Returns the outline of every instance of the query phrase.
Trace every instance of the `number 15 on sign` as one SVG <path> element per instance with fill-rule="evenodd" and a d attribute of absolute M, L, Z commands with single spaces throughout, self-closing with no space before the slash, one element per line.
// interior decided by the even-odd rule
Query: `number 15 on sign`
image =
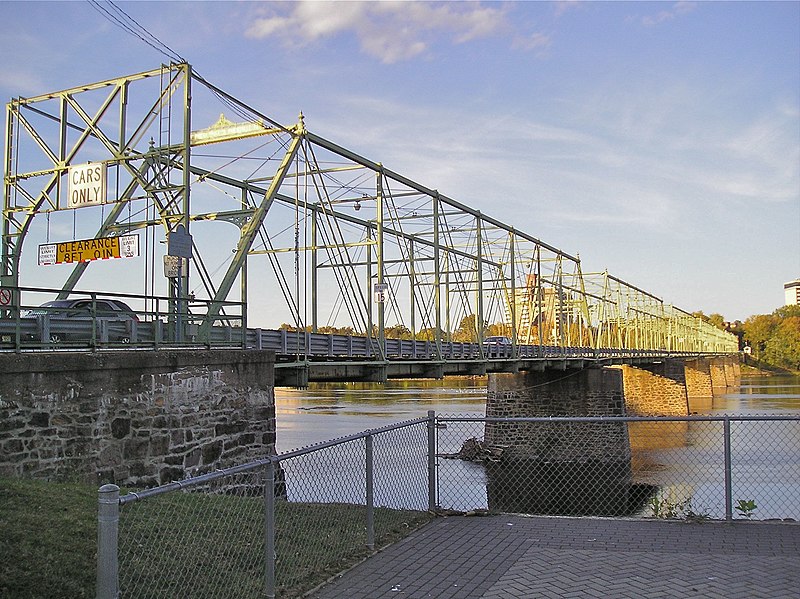
<path fill-rule="evenodd" d="M 374 299 L 375 303 L 384 303 L 388 292 L 388 284 L 382 284 L 374 283 Z"/>

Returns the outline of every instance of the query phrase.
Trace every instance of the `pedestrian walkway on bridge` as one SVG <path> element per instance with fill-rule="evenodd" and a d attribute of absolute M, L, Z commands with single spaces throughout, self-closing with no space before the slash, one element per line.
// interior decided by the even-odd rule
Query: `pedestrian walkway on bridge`
<path fill-rule="evenodd" d="M 436 598 L 440 599 L 583 598 L 665 598 L 787 599 L 800 597 L 800 524 L 791 522 L 708 521 L 626 520 L 499 515 L 484 517 L 452 517 L 439 519 L 369 559 L 312 595 L 314 599 Z"/>

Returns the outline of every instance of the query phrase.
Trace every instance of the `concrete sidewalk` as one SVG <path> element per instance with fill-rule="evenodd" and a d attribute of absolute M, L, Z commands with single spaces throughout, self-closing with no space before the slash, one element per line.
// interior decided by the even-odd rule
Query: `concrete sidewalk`
<path fill-rule="evenodd" d="M 800 523 L 764 522 L 702 522 L 506 516 L 456 517 L 437 519 L 410 536 L 365 561 L 313 595 L 317 599 L 438 598 L 444 599 L 569 598 L 653 598 L 662 597 L 800 599 Z"/>

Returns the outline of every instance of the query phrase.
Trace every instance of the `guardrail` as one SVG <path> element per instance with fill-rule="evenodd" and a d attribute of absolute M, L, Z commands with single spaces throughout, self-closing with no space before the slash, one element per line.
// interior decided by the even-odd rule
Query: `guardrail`
<path fill-rule="evenodd" d="M 685 353 L 655 350 L 577 347 L 562 347 L 551 345 L 519 344 L 515 345 L 485 344 L 462 342 L 437 342 L 424 340 L 386 339 L 384 353 L 386 359 L 447 360 L 566 358 L 611 358 L 615 357 L 681 355 Z M 381 355 L 379 349 L 379 339 L 350 335 L 324 334 L 299 331 L 258 329 L 249 329 L 247 335 L 247 347 L 272 350 L 281 355 L 303 357 L 320 357 L 377 358 Z"/>
<path fill-rule="evenodd" d="M 92 308 L 77 315 L 62 307 L 43 307 L 34 301 L 21 302 L 22 291 L 30 298 L 59 296 L 59 290 L 39 288 L 15 288 L 11 297 L 17 298 L 10 306 L 0 306 L 0 349 L 17 351 L 67 349 L 107 349 L 133 347 L 156 349 L 164 347 L 232 347 L 273 350 L 280 356 L 295 357 L 297 361 L 328 358 L 382 360 L 435 360 L 464 361 L 586 358 L 590 359 L 642 357 L 691 356 L 697 352 L 673 352 L 657 349 L 605 348 L 488 342 L 476 343 L 387 338 L 383 341 L 375 337 L 254 328 L 248 328 L 244 303 L 223 302 L 224 306 L 239 313 L 215 316 L 211 327 L 206 321 L 213 303 L 209 300 L 177 300 L 165 297 L 145 298 L 128 294 L 73 292 L 67 294 L 69 298 L 86 298 Z M 105 313 L 95 307 L 106 299 L 127 300 L 136 307 L 122 315 Z"/>
<path fill-rule="evenodd" d="M 136 295 L 116 293 L 76 292 L 62 293 L 58 290 L 29 287 L 22 288 L 3 288 L 7 293 L 4 297 L 12 301 L 0 306 L 0 349 L 20 351 L 43 349 L 99 349 L 129 347 L 146 347 L 151 348 L 183 346 L 245 346 L 246 336 L 243 332 L 246 322 L 244 304 L 236 302 L 222 302 L 223 307 L 235 313 L 215 316 L 211 327 L 204 331 L 212 304 L 211 300 L 181 299 L 155 296 L 146 298 Z"/>

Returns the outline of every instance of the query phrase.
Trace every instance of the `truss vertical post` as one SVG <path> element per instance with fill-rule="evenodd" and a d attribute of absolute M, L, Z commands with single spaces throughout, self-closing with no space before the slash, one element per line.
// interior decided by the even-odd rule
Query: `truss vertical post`
<path fill-rule="evenodd" d="M 373 246 L 372 228 L 368 223 L 366 226 L 366 236 L 367 240 L 366 251 L 366 289 L 367 295 L 366 299 L 367 303 L 367 330 L 366 334 L 368 347 L 372 347 L 373 329 L 373 311 L 374 295 L 372 291 L 373 281 Z"/>
<path fill-rule="evenodd" d="M 545 311 L 545 301 L 542 284 L 541 246 L 536 245 L 536 270 L 537 274 L 536 287 L 536 301 L 537 307 L 536 311 L 537 317 L 537 327 L 540 355 L 544 344 L 543 327 L 543 323 Z"/>
<path fill-rule="evenodd" d="M 183 120 L 184 127 L 183 136 L 183 177 L 182 181 L 183 191 L 183 212 L 181 216 L 181 223 L 184 227 L 187 234 L 190 234 L 191 208 L 191 142 L 192 120 L 192 68 L 190 64 L 184 64 L 185 79 L 183 107 L 184 111 Z M 190 280 L 189 273 L 191 260 L 185 259 L 186 268 L 181 271 L 181 310 L 182 314 L 188 314 L 188 295 L 190 287 Z M 243 270 L 246 270 L 246 254 L 243 261 Z M 246 276 L 242 275 L 242 279 L 246 287 Z"/>
<path fill-rule="evenodd" d="M 557 266 L 557 296 L 556 321 L 558 340 L 558 345 L 564 354 L 565 345 L 564 341 L 563 318 L 564 309 L 563 302 L 563 264 L 562 257 L 559 255 L 556 262 Z"/>
<path fill-rule="evenodd" d="M 318 220 L 317 210 L 312 210 L 311 217 L 311 276 L 312 324 L 312 332 L 316 333 L 318 330 L 318 258 L 317 235 Z"/>
<path fill-rule="evenodd" d="M 446 340 L 448 343 L 452 342 L 452 326 L 450 317 L 451 315 L 451 302 L 450 281 L 451 277 L 450 264 L 450 254 L 447 252 L 444 267 L 444 279 L 445 291 L 444 295 L 445 299 L 445 322 Z"/>
<path fill-rule="evenodd" d="M 376 236 L 377 240 L 376 253 L 377 279 L 378 285 L 384 285 L 384 237 L 383 214 L 384 210 L 383 201 L 383 184 L 382 180 L 383 174 L 382 166 L 381 165 L 376 175 Z M 384 297 L 384 302 L 378 302 L 377 310 L 378 324 L 378 339 L 380 355 L 381 360 L 385 359 L 386 352 L 385 329 L 385 301 L 388 297 Z"/>
<path fill-rule="evenodd" d="M 516 283 L 515 242 L 515 232 L 513 228 L 509 233 L 510 257 L 510 278 L 511 300 L 511 324 L 512 346 L 512 357 L 516 358 L 517 352 L 517 325 L 516 306 L 517 302 Z"/>
<path fill-rule="evenodd" d="M 483 349 L 482 345 L 484 334 L 484 307 L 483 296 L 484 292 L 483 285 L 482 236 L 482 219 L 479 211 L 476 217 L 476 260 L 477 270 L 476 274 L 477 284 L 476 309 L 476 317 L 475 321 L 477 340 L 482 353 Z"/>
<path fill-rule="evenodd" d="M 587 332 L 587 336 L 588 346 L 594 348 L 595 344 L 594 334 L 591 328 L 591 318 L 585 284 L 582 271 L 580 260 L 578 259 L 576 266 L 581 297 L 580 299 L 581 315 L 583 319 L 583 323 L 579 326 L 581 331 L 585 328 Z M 581 334 L 581 343 L 582 341 L 582 332 Z"/>
<path fill-rule="evenodd" d="M 441 291 L 440 287 L 441 281 L 440 250 L 440 228 L 439 219 L 440 199 L 437 191 L 433 198 L 433 240 L 434 246 L 433 250 L 434 254 L 434 300 L 435 322 L 435 340 L 437 357 L 441 357 L 442 353 L 441 348 L 442 335 L 441 318 Z"/>
<path fill-rule="evenodd" d="M 183 160 L 181 193 L 182 197 L 182 213 L 178 222 L 183 227 L 186 234 L 190 234 L 190 222 L 191 148 L 191 93 L 192 69 L 189 64 L 183 64 L 185 80 L 183 102 L 183 137 L 181 145 L 182 159 Z M 176 278 L 177 288 L 176 322 L 175 341 L 179 343 L 183 341 L 185 324 L 183 319 L 188 313 L 189 270 L 191 260 L 181 260 L 186 264 L 181 270 L 180 276 Z"/>
<path fill-rule="evenodd" d="M 12 201 L 11 193 L 12 187 L 10 180 L 11 174 L 15 172 L 13 168 L 13 151 L 14 127 L 12 103 L 7 103 L 6 108 L 4 151 L 4 170 L 5 174 L 3 189 L 3 202 L 2 247 L 0 251 L 0 286 L 17 287 L 19 283 L 19 273 L 15 266 L 16 262 L 12 253 L 12 240 L 11 219 L 6 217 L 6 211 L 10 210 Z"/>
<path fill-rule="evenodd" d="M 409 275 L 410 297 L 410 326 L 412 334 L 412 340 L 416 341 L 417 330 L 416 329 L 416 288 L 414 250 L 414 241 L 413 238 L 409 240 Z M 414 346 L 414 352 L 416 352 L 416 343 Z"/>

